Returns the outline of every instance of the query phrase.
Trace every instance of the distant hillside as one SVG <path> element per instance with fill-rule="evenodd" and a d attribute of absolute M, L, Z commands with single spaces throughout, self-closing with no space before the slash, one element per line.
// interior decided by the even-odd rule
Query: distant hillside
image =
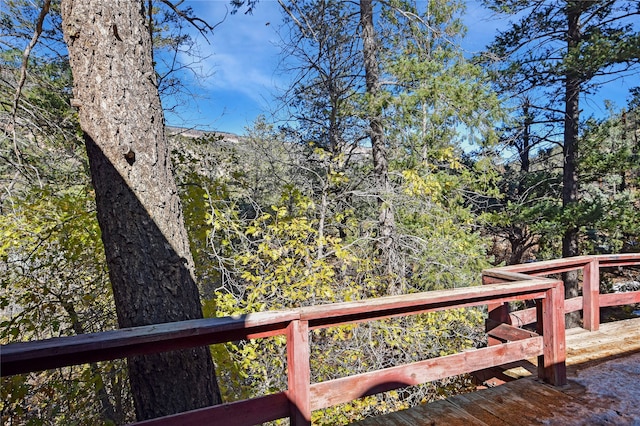
<path fill-rule="evenodd" d="M 166 126 L 168 137 L 181 136 L 192 139 L 198 139 L 207 136 L 216 135 L 222 138 L 222 141 L 227 144 L 236 144 L 247 141 L 246 137 L 232 133 L 217 131 L 204 131 L 191 128 L 185 128 Z M 371 154 L 371 146 L 357 146 L 348 150 L 348 155 L 352 155 L 361 158 L 366 157 Z M 285 142 L 285 144 L 290 144 L 290 142 Z"/>
<path fill-rule="evenodd" d="M 219 131 L 205 131 L 189 128 L 184 128 L 167 126 L 166 128 L 168 136 L 183 136 L 189 138 L 201 138 L 206 136 L 215 135 L 221 136 L 226 142 L 233 143 L 238 143 L 244 140 L 242 136 L 231 133 Z"/>

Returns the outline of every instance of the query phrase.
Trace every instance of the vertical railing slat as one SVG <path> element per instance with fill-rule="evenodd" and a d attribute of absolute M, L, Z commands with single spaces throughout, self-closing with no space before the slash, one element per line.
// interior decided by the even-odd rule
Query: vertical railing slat
<path fill-rule="evenodd" d="M 538 331 L 543 337 L 543 355 L 538 358 L 538 376 L 546 382 L 556 386 L 566 385 L 566 357 L 564 295 L 564 287 L 561 281 L 558 281 L 558 285 L 548 290 L 545 298 L 537 301 L 538 319 L 537 325 Z"/>
<path fill-rule="evenodd" d="M 509 306 L 507 301 L 503 303 L 488 303 L 487 307 L 488 309 L 488 319 L 498 323 L 502 323 L 511 324 L 511 319 L 509 315 Z M 502 344 L 503 342 L 489 335 L 488 338 L 488 345 L 491 346 Z M 493 283 L 489 276 L 482 276 L 482 281 L 483 285 L 489 285 Z"/>
<path fill-rule="evenodd" d="M 291 425 L 296 426 L 307 426 L 311 424 L 310 394 L 309 330 L 308 321 L 296 320 L 291 322 L 287 330 L 287 361 L 288 383 L 288 393 L 290 404 L 290 413 Z"/>
<path fill-rule="evenodd" d="M 597 258 L 587 263 L 584 268 L 583 277 L 583 328 L 590 331 L 596 331 L 599 329 L 600 319 L 599 282 L 599 262 Z"/>

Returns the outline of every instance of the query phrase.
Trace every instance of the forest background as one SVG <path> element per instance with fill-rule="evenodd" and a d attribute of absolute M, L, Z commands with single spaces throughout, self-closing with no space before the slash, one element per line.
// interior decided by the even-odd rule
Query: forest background
<path fill-rule="evenodd" d="M 601 93 L 607 85 L 638 81 L 640 3 L 633 1 L 569 2 L 486 1 L 485 5 L 513 21 L 483 52 L 469 58 L 461 48 L 465 2 L 441 1 L 334 2 L 332 1 L 282 1 L 282 71 L 295 77 L 280 94 L 276 108 L 290 119 L 276 122 L 260 116 L 242 136 L 169 128 L 174 173 L 180 195 L 204 316 L 218 316 L 479 284 L 479 271 L 490 265 L 548 259 L 566 255 L 638 251 L 638 112 L 640 90 L 632 84 L 623 109 L 604 102 L 605 116 L 582 115 L 579 102 Z M 2 5 L 0 181 L 1 341 L 5 343 L 106 330 L 117 327 L 116 313 L 85 146 L 72 90 L 73 84 L 58 2 L 15 1 Z M 312 380 L 318 381 L 482 346 L 482 310 L 464 310 L 313 333 Z M 125 362 L 108 362 L 2 379 L 2 420 L 8 424 L 123 423 L 135 419 L 134 399 Z M 190 89 L 181 84 L 197 69 L 176 59 L 199 52 L 185 27 L 194 26 L 205 35 L 216 29 L 179 4 L 163 1 L 144 3 L 153 40 L 157 86 L 168 110 Z M 222 399 L 229 401 L 286 389 L 282 340 L 217 345 L 211 348 Z M 465 389 L 469 379 L 463 377 L 369 398 L 314 413 L 315 423 L 338 424 L 427 401 Z M 234 1 L 229 10 L 260 14 L 260 2 Z"/>

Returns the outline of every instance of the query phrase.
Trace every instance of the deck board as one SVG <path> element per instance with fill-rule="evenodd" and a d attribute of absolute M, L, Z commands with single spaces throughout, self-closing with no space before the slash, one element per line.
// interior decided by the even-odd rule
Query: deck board
<path fill-rule="evenodd" d="M 581 372 L 610 364 L 626 357 L 640 358 L 640 318 L 601 324 L 600 331 L 590 332 L 580 329 L 567 330 L 567 369 L 569 382 L 566 386 L 554 387 L 541 382 L 535 376 L 536 369 L 535 360 L 524 361 L 518 365 L 520 370 L 525 369 L 533 373 L 528 377 L 513 380 L 502 385 L 452 397 L 444 400 L 422 405 L 398 412 L 363 420 L 353 424 L 360 426 L 400 425 L 425 426 L 475 425 L 484 426 L 515 426 L 536 425 L 569 426 L 600 424 L 633 425 L 635 413 L 626 413 L 624 407 L 640 407 L 640 395 L 618 388 L 614 382 L 610 384 L 611 394 L 606 396 L 590 394 L 581 383 Z M 515 365 L 505 366 L 505 371 Z M 637 376 L 640 381 L 640 368 Z"/>

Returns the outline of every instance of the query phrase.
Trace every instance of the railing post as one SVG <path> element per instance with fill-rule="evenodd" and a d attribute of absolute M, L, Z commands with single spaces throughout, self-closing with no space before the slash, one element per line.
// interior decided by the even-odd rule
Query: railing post
<path fill-rule="evenodd" d="M 599 329 L 600 319 L 599 286 L 599 262 L 597 258 L 584 265 L 583 275 L 583 328 L 590 331 L 596 331 Z"/>
<path fill-rule="evenodd" d="M 487 305 L 488 311 L 488 319 L 487 324 L 494 323 L 502 323 L 511 324 L 511 321 L 509 313 L 509 305 L 507 301 L 503 303 L 490 303 Z M 493 337 L 488 336 L 488 345 L 491 346 L 502 344 L 503 342 Z M 493 283 L 489 277 L 482 275 L 482 281 L 483 285 L 488 285 Z M 488 324 L 485 327 L 487 332 L 489 329 Z"/>
<path fill-rule="evenodd" d="M 564 298 L 564 286 L 562 281 L 557 281 L 557 285 L 545 292 L 545 298 L 536 301 L 538 317 L 537 325 L 538 331 L 543 337 L 543 355 L 538 357 L 538 376 L 546 382 L 556 386 L 564 385 L 567 383 L 566 378 L 566 352 Z"/>
<path fill-rule="evenodd" d="M 309 334 L 308 321 L 294 320 L 289 325 L 287 329 L 287 361 L 288 383 L 288 394 L 290 405 L 290 424 L 294 426 L 311 425 L 310 392 Z"/>

